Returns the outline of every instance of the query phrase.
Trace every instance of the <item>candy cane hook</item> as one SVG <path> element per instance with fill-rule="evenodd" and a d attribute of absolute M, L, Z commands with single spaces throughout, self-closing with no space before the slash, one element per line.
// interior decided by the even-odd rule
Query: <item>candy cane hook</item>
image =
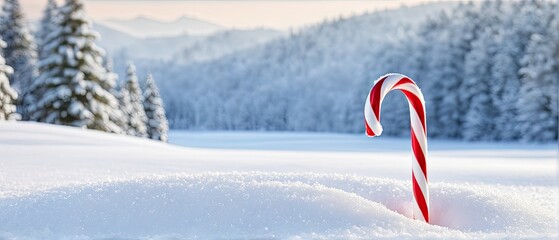
<path fill-rule="evenodd" d="M 392 90 L 399 90 L 404 93 L 409 103 L 411 127 L 411 139 L 413 155 L 412 166 L 412 178 L 414 205 L 413 208 L 413 218 L 429 222 L 429 191 L 427 181 L 427 167 L 426 163 L 427 147 L 425 109 L 424 99 L 422 93 L 413 80 L 406 76 L 399 74 L 387 74 L 378 79 L 370 91 L 364 108 L 366 131 L 367 136 L 372 137 L 381 135 L 383 129 L 380 123 L 381 104 L 385 96 Z"/>

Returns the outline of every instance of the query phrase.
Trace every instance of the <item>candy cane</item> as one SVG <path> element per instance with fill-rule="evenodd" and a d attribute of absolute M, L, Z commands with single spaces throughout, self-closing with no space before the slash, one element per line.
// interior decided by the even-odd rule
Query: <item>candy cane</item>
<path fill-rule="evenodd" d="M 367 136 L 372 137 L 381 135 L 383 129 L 380 123 L 381 104 L 385 96 L 392 90 L 399 90 L 404 93 L 409 103 L 411 127 L 411 139 L 413 155 L 412 170 L 413 198 L 414 196 L 413 215 L 414 219 L 418 219 L 429 223 L 429 192 L 427 182 L 427 168 L 426 163 L 427 147 L 425 110 L 424 99 L 422 93 L 413 80 L 401 74 L 388 74 L 378 79 L 370 91 L 364 108 L 366 131 Z"/>

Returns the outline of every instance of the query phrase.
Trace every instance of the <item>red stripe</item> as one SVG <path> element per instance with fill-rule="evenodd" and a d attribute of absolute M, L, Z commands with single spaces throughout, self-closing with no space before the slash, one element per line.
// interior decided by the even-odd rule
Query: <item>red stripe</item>
<path fill-rule="evenodd" d="M 429 216 L 428 207 L 423 194 L 420 187 L 417 182 L 415 176 L 412 171 L 413 189 L 413 193 L 417 203 L 421 211 L 426 222 L 429 223 Z"/>
<path fill-rule="evenodd" d="M 420 144 L 418 141 L 416 136 L 412 129 L 411 133 L 412 149 L 412 150 L 417 161 L 427 181 L 427 171 L 425 155 L 424 154 Z"/>
<path fill-rule="evenodd" d="M 405 90 L 401 90 L 406 96 L 408 100 L 411 104 L 414 109 L 417 113 L 420 121 L 423 127 L 423 130 L 426 135 L 425 111 L 424 110 L 423 104 L 419 98 L 419 97 L 414 94 L 410 92 Z"/>
<path fill-rule="evenodd" d="M 378 81 L 373 87 L 370 94 L 370 103 L 374 113 L 377 120 L 378 121 L 380 121 L 380 96 L 383 83 L 387 76 Z"/>
<path fill-rule="evenodd" d="M 370 127 L 367 122 L 365 118 L 366 133 L 368 137 L 369 136 L 371 137 L 375 136 L 375 134 Z"/>
<path fill-rule="evenodd" d="M 406 77 L 405 77 L 401 79 L 393 86 L 393 89 L 398 86 L 404 84 L 410 83 L 416 85 L 412 80 Z"/>

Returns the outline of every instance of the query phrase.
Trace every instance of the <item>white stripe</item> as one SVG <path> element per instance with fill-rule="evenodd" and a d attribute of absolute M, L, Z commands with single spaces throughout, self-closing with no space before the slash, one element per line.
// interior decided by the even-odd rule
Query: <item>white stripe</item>
<path fill-rule="evenodd" d="M 422 193 L 426 193 L 428 191 L 427 187 L 427 183 L 426 178 L 422 171 L 420 166 L 414 156 L 412 164 L 412 170 L 414 174 L 416 180 L 421 189 Z"/>
<path fill-rule="evenodd" d="M 414 201 L 413 214 L 414 219 L 419 220 L 426 222 L 425 217 L 424 219 L 423 213 L 422 213 L 417 201 L 416 202 L 414 197 Z"/>
<path fill-rule="evenodd" d="M 385 79 L 381 89 L 381 95 L 380 93 L 381 103 L 386 95 L 393 89 L 394 85 L 400 81 L 403 77 L 402 75 L 396 74 L 389 74 L 386 79 Z"/>
<path fill-rule="evenodd" d="M 414 207 L 414 212 L 413 214 L 416 219 L 425 221 L 425 219 L 422 212 L 420 206 L 419 208 L 419 203 L 415 197 L 415 196 L 412 192 L 413 198 L 415 209 Z M 424 198 L 427 208 L 427 213 L 428 215 L 430 211 L 429 208 L 429 203 L 428 198 L 427 196 L 425 200 Z M 425 193 L 426 192 L 422 192 L 424 196 L 426 196 Z"/>
<path fill-rule="evenodd" d="M 414 133 L 424 155 L 427 156 L 427 149 L 426 134 L 425 134 L 423 126 L 416 111 L 414 109 L 410 102 L 409 104 L 410 112 L 410 121 L 413 133 Z"/>
<path fill-rule="evenodd" d="M 421 91 L 415 84 L 409 83 L 404 83 L 406 84 L 402 84 L 395 87 L 395 89 L 405 90 L 413 94 L 418 97 L 422 104 L 425 105 L 425 103 L 423 95 Z"/>
<path fill-rule="evenodd" d="M 376 136 L 380 136 L 382 133 L 383 129 L 379 121 L 377 120 L 370 103 L 370 92 L 366 100 L 366 102 L 364 107 L 364 111 L 365 119 L 367 123 L 375 135 Z"/>
<path fill-rule="evenodd" d="M 423 193 L 424 199 L 425 197 L 425 202 L 427 207 L 428 213 L 430 212 L 430 204 L 429 206 L 430 201 L 428 200 L 430 200 L 429 195 L 429 189 L 428 184 L 426 181 L 425 191 Z"/>

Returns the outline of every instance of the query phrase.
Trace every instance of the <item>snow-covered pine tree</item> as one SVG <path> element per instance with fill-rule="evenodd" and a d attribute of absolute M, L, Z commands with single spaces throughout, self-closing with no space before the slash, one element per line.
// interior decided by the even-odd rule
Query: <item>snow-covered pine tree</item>
<path fill-rule="evenodd" d="M 98 38 L 98 34 L 92 30 L 90 21 L 86 18 L 83 4 L 81 0 L 66 0 L 65 5 L 59 8 L 60 17 L 56 21 L 56 28 L 49 36 L 48 43 L 43 48 L 50 56 L 40 61 L 39 65 L 44 68 L 40 75 L 34 83 L 33 87 L 40 97 L 37 102 L 36 111 L 32 113 L 32 118 L 42 122 L 88 128 L 109 132 L 118 132 L 122 131 L 119 126 L 110 120 L 110 115 L 118 108 L 116 97 L 109 92 L 114 86 L 115 82 L 106 76 L 106 70 L 102 64 L 104 51 L 95 45 L 94 41 Z"/>
<path fill-rule="evenodd" d="M 438 117 L 443 125 L 442 133 L 444 137 L 457 138 L 463 138 L 464 117 L 469 109 L 469 103 L 471 95 L 465 93 L 463 89 L 468 87 L 464 85 L 464 72 L 466 57 L 467 53 L 471 51 L 472 47 L 471 44 L 477 37 L 478 29 L 480 29 L 479 14 L 477 6 L 474 3 L 470 2 L 454 9 L 452 19 L 447 31 L 448 44 L 446 49 L 442 49 L 442 54 L 447 56 L 443 59 L 442 65 L 445 72 L 442 79 L 438 79 L 441 83 L 441 89 L 434 89 L 435 91 L 440 90 L 443 94 Z"/>
<path fill-rule="evenodd" d="M 125 88 L 124 83 L 119 87 L 118 92 L 116 95 L 119 102 L 119 108 L 123 115 L 123 118 L 124 124 L 121 129 L 123 129 L 125 134 L 133 136 L 135 136 L 135 129 L 130 127 L 130 115 L 133 111 L 132 105 L 130 100 L 130 96 L 128 90 Z"/>
<path fill-rule="evenodd" d="M 522 132 L 521 139 L 525 141 L 536 141 L 541 142 L 554 141 L 558 139 L 558 98 L 559 54 L 559 34 L 557 30 L 559 27 L 559 21 L 557 17 L 557 12 L 550 11 L 540 15 L 540 19 L 544 24 L 540 30 L 544 31 L 533 33 L 531 37 L 524 56 L 521 61 L 521 68 L 519 72 L 521 75 L 521 80 L 520 97 L 517 102 L 518 114 L 518 129 Z M 556 3 L 543 3 L 540 6 L 546 9 L 558 9 Z"/>
<path fill-rule="evenodd" d="M 24 101 L 21 101 L 28 92 L 31 84 L 36 75 L 35 65 L 36 59 L 36 47 L 32 36 L 29 32 L 27 25 L 19 0 L 5 0 L 2 10 L 2 14 L 0 20 L 0 32 L 2 39 L 6 42 L 7 46 L 4 50 L 4 56 L 7 65 L 11 66 L 15 72 L 9 78 L 12 86 L 19 94 L 21 98 L 17 101 L 18 111 L 22 112 L 23 119 L 28 119 L 28 115 L 22 106 Z"/>
<path fill-rule="evenodd" d="M 495 54 L 496 48 L 494 41 L 495 35 L 495 31 L 490 25 L 483 30 L 478 39 L 472 43 L 472 49 L 466 57 L 465 66 L 465 85 L 470 88 L 462 88 L 468 91 L 471 95 L 469 99 L 469 108 L 464 116 L 465 120 L 463 125 L 464 129 L 463 134 L 463 138 L 470 141 L 479 140 L 483 140 L 487 141 L 495 139 L 495 124 L 494 120 L 496 109 L 493 103 L 491 95 L 491 86 L 493 82 L 491 78 L 491 72 L 493 59 L 491 57 Z"/>
<path fill-rule="evenodd" d="M 55 18 L 58 17 L 57 12 L 58 7 L 56 0 L 48 0 L 47 5 L 44 10 L 42 19 L 40 20 L 39 27 L 35 35 L 37 45 L 39 61 L 45 59 L 49 54 L 43 50 L 48 42 L 48 35 L 52 33 L 56 28 L 55 24 L 56 24 Z"/>
<path fill-rule="evenodd" d="M 16 100 L 18 95 L 16 91 L 12 88 L 11 88 L 8 77 L 9 74 L 12 74 L 13 69 L 5 64 L 5 60 L 0 53 L 0 120 L 15 120 L 19 118 L 19 116 L 16 112 L 16 106 L 13 104 Z M 6 43 L 0 39 L 0 49 L 6 46 Z"/>
<path fill-rule="evenodd" d="M 143 104 L 148 121 L 147 122 L 147 133 L 149 138 L 162 141 L 167 143 L 168 122 L 165 114 L 165 110 L 163 106 L 163 102 L 160 96 L 158 89 L 151 73 L 148 73 L 145 84 L 144 91 L 144 97 Z"/>
<path fill-rule="evenodd" d="M 134 65 L 130 63 L 127 69 L 127 78 L 124 87 L 124 91 L 129 95 L 130 108 L 127 112 L 128 116 L 128 134 L 131 135 L 141 137 L 147 137 L 147 128 L 146 124 L 148 120 L 143 106 L 142 100 L 143 98 L 141 89 L 140 89 L 136 73 L 136 69 Z"/>
<path fill-rule="evenodd" d="M 437 18 L 432 20 L 421 31 L 428 36 L 423 45 L 427 45 L 423 61 L 427 62 L 425 74 L 425 88 L 429 94 L 425 94 L 427 103 L 427 115 L 429 123 L 429 134 L 433 136 L 447 138 L 461 138 L 462 126 L 459 97 L 456 93 L 462 82 L 463 66 L 465 51 L 465 47 L 460 47 L 466 40 L 462 37 L 455 36 L 456 29 L 462 26 L 455 22 L 454 16 L 450 16 L 443 12 Z M 463 17 L 463 13 L 458 14 L 459 10 L 455 10 L 454 14 Z M 430 45 L 437 46 L 432 48 Z"/>
<path fill-rule="evenodd" d="M 495 11 L 498 15 L 500 24 L 497 29 L 497 33 L 495 37 L 495 41 L 498 48 L 493 59 L 493 66 L 491 70 L 491 79 L 493 80 L 491 86 L 491 95 L 493 103 L 497 107 L 496 111 L 496 115 L 493 120 L 495 123 L 495 140 L 502 140 L 509 141 L 517 139 L 520 134 L 517 128 L 517 121 L 516 100 L 519 94 L 520 82 L 518 75 L 520 54 L 523 43 L 517 32 L 518 28 L 514 22 L 516 18 L 512 13 L 512 8 L 519 4 L 506 4 L 500 3 Z"/>
<path fill-rule="evenodd" d="M 122 134 L 126 134 L 127 124 L 128 126 L 127 116 L 124 112 L 120 106 L 121 99 L 120 98 L 120 92 L 118 82 L 118 74 L 115 73 L 113 69 L 113 63 L 112 58 L 106 57 L 104 62 L 106 71 L 107 71 L 106 75 L 107 81 L 115 83 L 113 87 L 110 89 L 110 93 L 116 97 L 118 102 L 118 106 L 115 110 L 110 112 L 109 117 L 110 121 L 114 123 L 120 127 L 121 131 L 114 133 Z"/>
<path fill-rule="evenodd" d="M 464 121 L 463 124 L 463 138 L 470 141 L 477 140 L 483 140 L 487 141 L 496 139 L 497 135 L 495 131 L 496 128 L 494 119 L 498 111 L 493 102 L 492 93 L 492 86 L 494 81 L 491 77 L 494 59 L 493 58 L 498 49 L 495 40 L 498 33 L 497 29 L 501 26 L 499 21 L 497 9 L 500 2 L 496 2 L 484 1 L 478 11 L 480 16 L 477 20 L 482 28 L 474 30 L 477 38 L 472 40 L 471 49 L 466 55 L 464 65 L 464 80 L 461 86 L 461 90 L 460 95 L 464 105 L 469 106 L 463 114 Z"/>
<path fill-rule="evenodd" d="M 53 32 L 56 28 L 56 17 L 58 17 L 58 13 L 57 11 L 58 7 L 55 0 L 49 0 L 46 7 L 43 12 L 43 16 L 40 22 L 39 28 L 35 35 L 35 38 L 37 42 L 38 56 L 38 63 L 37 69 L 39 74 L 48 71 L 47 66 L 39 64 L 42 62 L 52 54 L 48 51 L 47 44 L 53 40 Z M 41 95 L 40 91 L 39 91 L 42 86 L 35 84 L 32 82 L 27 93 L 23 98 L 23 112 L 27 113 L 27 120 L 37 121 L 33 113 L 38 110 L 36 104 Z"/>

